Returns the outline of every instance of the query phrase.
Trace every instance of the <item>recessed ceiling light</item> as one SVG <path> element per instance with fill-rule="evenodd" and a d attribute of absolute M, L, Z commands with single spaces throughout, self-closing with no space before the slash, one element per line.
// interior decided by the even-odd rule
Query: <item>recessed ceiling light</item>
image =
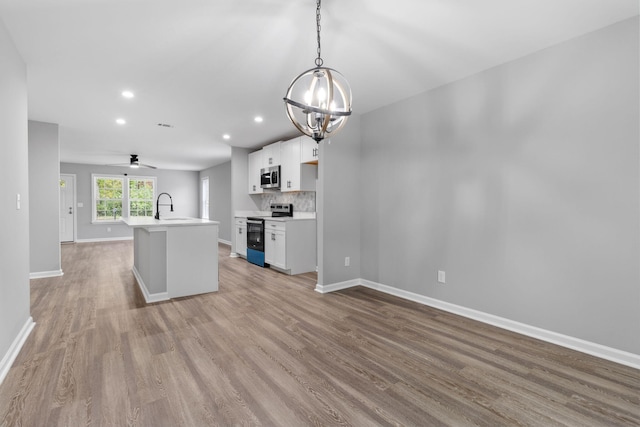
<path fill-rule="evenodd" d="M 230 135 L 229 134 L 225 134 L 221 136 L 224 138 L 222 139 L 228 140 L 230 139 Z"/>
<path fill-rule="evenodd" d="M 255 122 L 259 123 L 263 122 L 263 118 L 260 116 L 256 116 L 254 119 Z"/>
<path fill-rule="evenodd" d="M 134 93 L 128 90 L 126 90 L 122 92 L 122 96 L 125 98 L 126 98 L 130 99 L 134 97 Z"/>
<path fill-rule="evenodd" d="M 120 125 L 122 125 L 126 124 L 126 120 L 122 118 L 118 118 L 117 120 L 116 118 L 116 123 Z"/>

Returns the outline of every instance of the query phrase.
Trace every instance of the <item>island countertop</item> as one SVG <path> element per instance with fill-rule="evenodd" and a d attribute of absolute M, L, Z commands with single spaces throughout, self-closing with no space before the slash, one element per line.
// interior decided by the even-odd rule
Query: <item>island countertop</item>
<path fill-rule="evenodd" d="M 122 219 L 123 222 L 130 227 L 137 228 L 161 227 L 188 226 L 194 226 L 219 225 L 219 222 L 205 219 L 182 217 L 168 217 L 157 220 L 151 217 L 137 217 L 135 218 L 127 217 Z"/>
<path fill-rule="evenodd" d="M 147 303 L 151 303 L 176 298 L 218 291 L 218 232 L 219 222 L 196 218 L 168 217 L 158 220 L 151 218 L 123 218 L 123 222 L 133 229 L 134 262 L 132 270 L 141 291 Z"/>

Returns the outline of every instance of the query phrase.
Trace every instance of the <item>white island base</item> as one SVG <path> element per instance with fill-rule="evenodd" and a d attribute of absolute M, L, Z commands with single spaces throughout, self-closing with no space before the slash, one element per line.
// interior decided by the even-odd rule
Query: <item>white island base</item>
<path fill-rule="evenodd" d="M 147 303 L 162 301 L 174 298 L 218 291 L 218 222 L 198 219 L 166 219 L 156 220 L 151 218 L 139 219 L 129 219 L 122 220 L 134 230 L 134 262 L 133 271 L 139 287 Z"/>

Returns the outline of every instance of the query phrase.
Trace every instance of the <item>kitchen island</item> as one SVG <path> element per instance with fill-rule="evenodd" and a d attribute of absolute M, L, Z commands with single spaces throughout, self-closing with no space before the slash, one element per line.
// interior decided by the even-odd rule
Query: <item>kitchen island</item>
<path fill-rule="evenodd" d="M 123 222 L 134 229 L 134 259 L 133 272 L 139 287 L 147 303 L 157 302 L 174 298 L 218 291 L 218 230 L 219 222 L 193 218 L 174 218 L 165 219 L 141 218 L 123 218 Z"/>

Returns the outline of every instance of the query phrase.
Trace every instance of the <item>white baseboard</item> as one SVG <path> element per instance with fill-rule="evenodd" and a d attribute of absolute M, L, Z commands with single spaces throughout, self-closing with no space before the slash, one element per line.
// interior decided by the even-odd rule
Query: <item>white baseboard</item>
<path fill-rule="evenodd" d="M 229 256 L 229 257 L 234 258 L 241 258 L 246 259 L 246 254 L 240 254 L 235 252 L 231 252 Z"/>
<path fill-rule="evenodd" d="M 577 338 L 565 335 L 497 316 L 432 298 L 411 292 L 374 282 L 363 279 L 356 279 L 348 281 L 323 286 L 317 285 L 315 291 L 322 293 L 332 292 L 360 285 L 372 289 L 435 308 L 514 332 L 601 358 L 635 368 L 640 370 L 640 355 L 609 347 Z"/>
<path fill-rule="evenodd" d="M 101 242 L 122 241 L 133 240 L 133 236 L 127 236 L 129 237 L 124 236 L 126 237 L 120 237 L 102 238 L 82 239 L 78 239 L 77 238 L 76 243 L 90 243 Z"/>
<path fill-rule="evenodd" d="M 58 277 L 63 276 L 64 272 L 60 269 L 61 270 L 52 271 L 36 272 L 32 272 L 29 274 L 29 278 L 32 279 L 46 278 L 53 277 Z"/>
<path fill-rule="evenodd" d="M 166 301 L 170 299 L 168 296 L 168 292 L 157 293 L 153 294 L 149 293 L 149 292 L 141 276 L 137 270 L 135 266 L 133 266 L 132 271 L 134 275 L 137 282 L 138 286 L 142 293 L 145 299 L 145 303 L 153 303 L 162 301 Z"/>
<path fill-rule="evenodd" d="M 229 241 L 222 239 L 221 240 L 219 237 L 218 242 L 228 246 L 232 246 L 232 243 Z"/>
<path fill-rule="evenodd" d="M 322 285 L 316 284 L 315 291 L 321 293 L 328 293 L 337 291 L 357 286 L 362 285 L 362 279 L 354 279 L 349 281 L 341 282 L 329 285 Z"/>
<path fill-rule="evenodd" d="M 3 382 L 24 344 L 27 338 L 33 329 L 35 325 L 32 317 L 29 317 L 19 333 L 14 340 L 9 348 L 9 349 L 0 362 L 0 385 Z"/>

